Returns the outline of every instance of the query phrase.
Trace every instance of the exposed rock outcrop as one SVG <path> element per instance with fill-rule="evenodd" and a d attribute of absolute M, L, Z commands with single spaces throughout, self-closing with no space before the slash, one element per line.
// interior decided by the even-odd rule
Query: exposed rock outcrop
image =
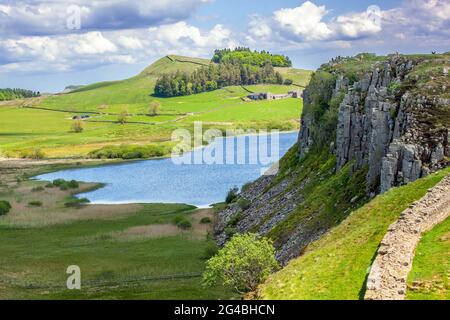
<path fill-rule="evenodd" d="M 408 90 L 408 85 L 401 86 L 409 81 L 408 76 L 415 67 L 424 62 L 420 60 L 399 56 L 393 56 L 387 61 L 379 64 L 372 70 L 365 73 L 362 79 L 350 86 L 344 75 L 339 76 L 333 96 L 345 91 L 344 101 L 339 106 L 335 148 L 334 152 L 337 158 L 336 170 L 340 170 L 348 162 L 355 161 L 354 170 L 367 166 L 367 188 L 372 195 L 389 190 L 391 187 L 406 184 L 448 165 L 449 150 L 449 127 L 436 127 L 437 122 L 429 120 L 437 110 L 449 108 L 450 99 L 424 96 Z M 300 135 L 299 152 L 303 157 L 315 142 L 311 134 L 313 125 L 310 119 L 303 119 Z M 309 103 L 307 93 L 305 103 Z"/>
<path fill-rule="evenodd" d="M 351 58 L 337 58 L 319 68 L 303 95 L 304 105 L 297 147 L 297 160 L 291 152 L 281 162 L 281 171 L 278 176 L 261 178 L 243 191 L 241 197 L 251 201 L 250 208 L 241 209 L 236 202 L 219 213 L 215 229 L 216 240 L 222 246 L 234 232 L 257 232 L 275 239 L 278 259 L 282 264 L 299 255 L 302 249 L 342 220 L 355 208 L 364 203 L 377 194 L 385 192 L 393 187 L 411 182 L 450 164 L 450 95 L 446 71 L 450 66 L 450 56 L 430 57 L 412 57 L 397 55 L 378 57 L 366 54 Z"/>

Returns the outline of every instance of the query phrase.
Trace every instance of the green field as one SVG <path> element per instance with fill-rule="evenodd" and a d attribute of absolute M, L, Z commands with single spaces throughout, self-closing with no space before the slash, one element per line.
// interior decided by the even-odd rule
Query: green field
<path fill-rule="evenodd" d="M 35 186 L 37 182 L 23 182 L 18 190 L 1 194 L 2 199 L 10 200 L 14 209 L 7 217 L 0 217 L 0 284 L 0 299 L 221 299 L 233 297 L 232 291 L 222 287 L 204 289 L 200 282 L 206 257 L 205 249 L 211 244 L 206 240 L 205 229 L 198 226 L 199 215 L 203 211 L 196 211 L 192 206 L 158 204 L 119 206 L 111 206 L 104 213 L 104 206 L 90 206 L 86 208 L 65 208 L 60 204 L 61 199 L 52 199 L 58 192 L 41 191 L 41 194 L 29 193 L 29 187 Z M 82 291 L 71 291 L 66 288 L 66 268 L 70 265 L 78 265 L 81 269 Z M 177 231 L 177 227 L 172 225 L 172 219 L 180 214 L 193 222 L 194 228 L 188 231 Z M 21 208 L 32 196 L 43 201 L 43 208 Z"/>
<path fill-rule="evenodd" d="M 450 173 L 450 169 L 448 168 L 402 187 L 392 189 L 386 193 L 377 197 L 373 200 L 354 212 L 345 220 L 320 239 L 310 245 L 300 257 L 291 261 L 285 268 L 271 276 L 267 282 L 260 287 L 260 294 L 263 299 L 361 299 L 364 295 L 366 277 L 381 240 L 384 236 L 390 224 L 397 220 L 401 212 L 414 202 L 426 195 L 427 190 L 435 185 L 444 177 Z M 446 256 L 441 254 L 441 258 Z"/>
<path fill-rule="evenodd" d="M 203 121 L 206 127 L 211 126 L 219 129 L 254 128 L 278 128 L 284 130 L 298 129 L 302 105 L 302 99 L 290 99 L 275 101 L 258 101 L 246 102 L 242 100 L 251 91 L 267 91 L 275 93 L 286 93 L 290 90 L 301 88 L 294 86 L 272 85 L 250 86 L 246 89 L 238 86 L 225 88 L 214 91 L 188 96 L 169 98 L 157 98 L 152 95 L 155 82 L 162 74 L 178 71 L 191 72 L 200 66 L 208 64 L 210 60 L 172 56 L 168 56 L 159 60 L 135 77 L 121 81 L 99 83 L 83 87 L 71 93 L 26 100 L 0 105 L 0 155 L 15 157 L 34 148 L 41 148 L 46 157 L 83 157 L 92 151 L 108 145 L 133 144 L 156 144 L 169 142 L 173 129 L 184 128 L 192 130 L 194 121 Z M 311 72 L 289 68 L 282 71 L 290 76 L 302 87 L 308 82 Z M 71 132 L 72 116 L 87 113 L 91 117 L 83 122 L 84 130 L 80 133 Z M 156 100 L 161 103 L 161 110 L 157 116 L 148 116 L 150 103 Z M 128 112 L 127 123 L 121 125 L 117 122 L 119 113 Z"/>
<path fill-rule="evenodd" d="M 408 277 L 408 282 L 407 299 L 416 300 L 450 300 L 450 283 L 449 279 L 450 265 L 450 217 L 443 222 L 436 226 L 430 231 L 424 235 L 417 247 L 413 263 L 413 267 Z"/>

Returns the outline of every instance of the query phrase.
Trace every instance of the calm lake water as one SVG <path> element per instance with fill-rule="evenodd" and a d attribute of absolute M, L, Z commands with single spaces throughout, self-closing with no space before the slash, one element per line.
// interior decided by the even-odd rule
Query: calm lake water
<path fill-rule="evenodd" d="M 227 191 L 234 186 L 240 187 L 247 182 L 257 179 L 273 163 L 279 160 L 295 143 L 298 136 L 297 132 L 279 134 L 279 139 L 272 135 L 245 136 L 218 138 L 207 147 L 187 153 L 180 157 L 155 160 L 148 160 L 116 165 L 106 165 L 98 167 L 66 170 L 37 176 L 36 179 L 50 181 L 57 179 L 74 180 L 88 182 L 101 182 L 107 184 L 103 188 L 77 196 L 87 198 L 94 204 L 145 203 L 183 203 L 190 204 L 200 207 L 206 207 L 211 204 L 224 201 Z"/>

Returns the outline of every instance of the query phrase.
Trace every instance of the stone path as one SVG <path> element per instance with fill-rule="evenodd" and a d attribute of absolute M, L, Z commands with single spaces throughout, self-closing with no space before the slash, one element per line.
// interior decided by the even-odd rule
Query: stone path
<path fill-rule="evenodd" d="M 407 286 L 406 280 L 411 269 L 416 247 L 423 233 L 430 230 L 436 225 L 445 220 L 450 214 L 450 175 L 445 178 L 425 195 L 422 199 L 416 202 L 409 208 L 402 213 L 397 222 L 393 223 L 389 228 L 387 233 L 381 243 L 375 260 L 371 268 L 367 283 L 367 288 L 365 296 L 365 300 L 404 300 Z"/>

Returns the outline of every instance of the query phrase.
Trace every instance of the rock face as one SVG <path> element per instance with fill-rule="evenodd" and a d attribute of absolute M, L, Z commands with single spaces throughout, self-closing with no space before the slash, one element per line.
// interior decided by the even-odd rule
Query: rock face
<path fill-rule="evenodd" d="M 275 242 L 278 260 L 283 264 L 298 256 L 307 245 L 321 236 L 344 218 L 354 209 L 376 195 L 397 186 L 411 182 L 450 164 L 450 94 L 448 88 L 449 77 L 445 72 L 450 65 L 450 55 L 434 59 L 393 55 L 388 57 L 358 57 L 333 60 L 320 68 L 303 94 L 304 105 L 297 147 L 297 161 L 291 153 L 281 160 L 282 173 L 272 177 L 262 177 L 241 193 L 241 197 L 251 202 L 250 208 L 241 209 L 237 202 L 218 213 L 215 234 L 218 244 L 222 246 L 233 233 L 254 232 L 271 237 Z M 349 177 L 362 175 L 364 183 L 352 186 L 356 181 L 342 179 L 344 170 Z M 317 155 L 325 153 L 329 154 L 325 158 Z M 321 200 L 313 199 L 320 194 Z"/>
<path fill-rule="evenodd" d="M 367 183 L 368 192 L 373 195 L 387 191 L 392 187 L 411 182 L 448 165 L 449 149 L 449 127 L 436 128 L 427 115 L 441 108 L 449 108 L 450 99 L 429 97 L 408 92 L 395 92 L 395 88 L 401 85 L 408 77 L 411 72 L 421 61 L 398 56 L 378 65 L 372 70 L 366 73 L 361 80 L 350 86 L 348 81 L 343 75 L 339 76 L 333 95 L 345 92 L 344 100 L 339 106 L 335 148 L 334 152 L 337 158 L 336 170 L 340 170 L 347 162 L 354 161 L 354 170 L 368 166 Z M 311 120 L 303 119 L 299 140 L 300 156 L 306 154 L 314 143 L 311 133 Z M 308 95 L 304 101 L 307 103 Z"/>

